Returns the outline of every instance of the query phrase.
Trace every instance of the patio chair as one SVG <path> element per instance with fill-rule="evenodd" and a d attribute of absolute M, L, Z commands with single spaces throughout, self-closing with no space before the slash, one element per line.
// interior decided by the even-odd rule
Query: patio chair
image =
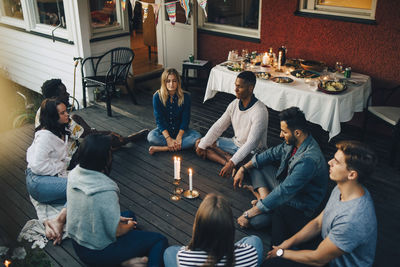
<path fill-rule="evenodd" d="M 393 165 L 395 161 L 397 149 L 400 137 L 400 107 L 393 106 L 389 106 L 388 103 L 395 95 L 395 93 L 400 93 L 400 85 L 393 88 L 376 90 L 369 96 L 365 110 L 364 131 L 364 140 L 368 121 L 372 116 L 379 119 L 384 122 L 391 127 L 393 131 L 393 135 L 391 144 L 390 159 L 390 164 Z M 373 103 L 375 105 L 372 105 L 373 100 L 372 98 L 378 93 L 382 94 L 382 101 L 377 101 L 374 97 L 374 101 L 379 103 Z"/>
<path fill-rule="evenodd" d="M 103 87 L 105 91 L 107 110 L 107 115 L 112 117 L 111 108 L 111 103 L 112 95 L 115 91 L 115 87 L 118 85 L 124 85 L 129 93 L 133 103 L 137 104 L 136 99 L 127 82 L 128 73 L 134 58 L 134 53 L 130 48 L 120 47 L 111 50 L 100 56 L 90 57 L 83 59 L 81 68 L 82 72 L 83 100 L 84 107 L 86 107 L 86 87 Z M 84 68 L 86 63 L 86 69 Z"/>

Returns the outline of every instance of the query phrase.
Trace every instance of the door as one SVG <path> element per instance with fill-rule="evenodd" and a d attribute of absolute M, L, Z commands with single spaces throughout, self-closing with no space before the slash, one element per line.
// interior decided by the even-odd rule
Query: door
<path fill-rule="evenodd" d="M 187 23 L 184 10 L 180 5 L 179 0 L 176 4 L 176 22 L 174 26 L 170 23 L 163 0 L 160 9 L 160 15 L 157 27 L 157 37 L 159 62 L 162 62 L 164 68 L 173 68 L 177 69 L 179 73 L 182 73 L 182 64 L 183 60 L 188 59 L 189 55 L 193 54 L 196 59 L 197 53 L 197 25 L 196 27 L 197 19 L 196 20 L 197 12 L 197 1 L 190 1 L 190 14 Z"/>

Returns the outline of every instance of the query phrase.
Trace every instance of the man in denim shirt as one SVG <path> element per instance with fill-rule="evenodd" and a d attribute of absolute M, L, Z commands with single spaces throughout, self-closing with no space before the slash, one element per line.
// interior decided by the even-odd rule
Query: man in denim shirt
<path fill-rule="evenodd" d="M 238 219 L 238 223 L 243 227 L 247 227 L 251 226 L 257 229 L 268 226 L 271 221 L 271 211 L 281 211 L 289 221 L 295 221 L 296 227 L 286 230 L 293 232 L 302 228 L 315 214 L 323 199 L 326 193 L 328 180 L 328 170 L 326 161 L 317 143 L 309 133 L 307 127 L 307 122 L 303 112 L 296 107 L 292 107 L 279 113 L 281 130 L 280 137 L 285 139 L 283 143 L 254 156 L 251 160 L 240 168 L 234 178 L 234 186 L 235 188 L 238 184 L 241 188 L 243 179 L 246 173 L 249 173 L 257 200 L 252 202 L 253 207 L 245 212 Z M 274 161 L 280 163 L 278 168 L 271 165 Z"/>
<path fill-rule="evenodd" d="M 313 266 L 323 266 L 329 262 L 329 266 L 342 267 L 368 267 L 373 266 L 377 239 L 377 221 L 373 201 L 369 192 L 362 184 L 371 175 L 377 162 L 377 158 L 374 152 L 364 144 L 356 141 L 342 141 L 335 145 L 338 150 L 329 162 L 330 170 L 330 179 L 337 184 L 332 193 L 324 210 L 297 233 L 282 242 L 274 243 L 273 249 L 268 252 L 267 260 L 262 266 Z M 319 242 L 313 247 L 303 247 L 303 243 L 319 235 L 320 233 L 323 240 Z"/>

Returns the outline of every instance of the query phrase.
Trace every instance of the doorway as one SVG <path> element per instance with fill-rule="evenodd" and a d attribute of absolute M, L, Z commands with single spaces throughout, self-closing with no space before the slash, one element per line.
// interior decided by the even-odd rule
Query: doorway
<path fill-rule="evenodd" d="M 155 17 L 152 5 L 148 5 L 147 16 L 144 20 L 144 11 L 141 3 L 137 1 L 133 12 L 129 1 L 128 1 L 129 20 L 131 44 L 131 49 L 134 51 L 135 55 L 132 65 L 133 72 L 136 78 L 154 73 L 158 73 L 163 70 L 163 66 L 158 63 L 158 51 L 156 33 L 156 28 Z M 141 2 L 154 3 L 154 0 L 141 0 Z"/>

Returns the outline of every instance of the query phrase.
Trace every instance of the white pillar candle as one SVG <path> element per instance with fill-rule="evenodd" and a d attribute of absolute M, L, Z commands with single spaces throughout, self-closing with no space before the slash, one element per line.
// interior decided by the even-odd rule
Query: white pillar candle
<path fill-rule="evenodd" d="M 174 179 L 178 179 L 177 176 L 177 157 L 174 157 Z"/>
<path fill-rule="evenodd" d="M 268 61 L 269 57 L 267 53 L 268 52 L 264 53 L 264 55 L 262 59 L 262 65 L 268 65 Z"/>
<path fill-rule="evenodd" d="M 181 179 L 180 172 L 181 174 L 181 161 L 180 157 L 177 157 L 177 178 L 175 179 Z"/>
<path fill-rule="evenodd" d="M 282 51 L 279 51 L 278 60 L 278 64 L 277 62 L 278 66 L 279 71 L 281 68 L 281 63 L 282 55 Z"/>
<path fill-rule="evenodd" d="M 192 170 L 193 169 L 189 168 L 189 191 L 192 191 L 193 190 L 192 177 Z"/>

